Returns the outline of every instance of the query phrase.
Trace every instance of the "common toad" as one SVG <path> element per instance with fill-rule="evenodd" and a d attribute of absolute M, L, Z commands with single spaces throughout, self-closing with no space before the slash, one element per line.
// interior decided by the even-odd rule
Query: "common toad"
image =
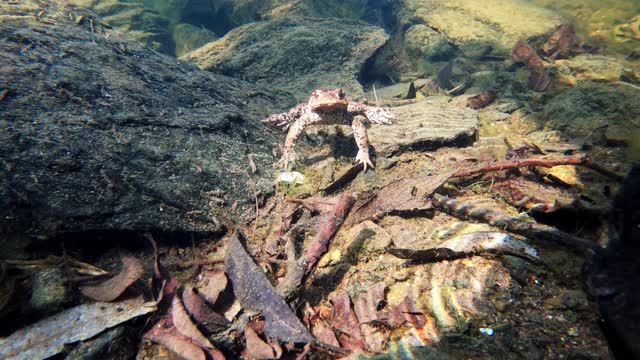
<path fill-rule="evenodd" d="M 285 141 L 282 158 L 277 164 L 286 168 L 289 162 L 294 159 L 294 147 L 297 139 L 306 127 L 313 125 L 351 125 L 354 132 L 354 137 L 359 150 L 355 162 L 364 164 L 364 170 L 374 167 L 369 156 L 369 142 L 366 128 L 359 117 L 365 117 L 374 124 L 392 124 L 396 116 L 387 108 L 376 107 L 354 102 L 349 102 L 342 88 L 336 89 L 317 89 L 312 92 L 308 102 L 299 104 L 285 113 L 275 114 L 261 121 L 265 123 L 273 123 L 283 128 L 283 130 L 289 129 Z"/>

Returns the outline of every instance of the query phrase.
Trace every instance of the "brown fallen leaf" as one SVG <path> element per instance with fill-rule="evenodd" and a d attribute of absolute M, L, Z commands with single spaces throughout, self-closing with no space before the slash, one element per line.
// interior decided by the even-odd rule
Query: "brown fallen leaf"
<path fill-rule="evenodd" d="M 80 287 L 81 292 L 86 296 L 94 300 L 106 302 L 113 301 L 119 296 L 143 274 L 143 267 L 140 261 L 134 257 L 124 256 L 122 260 L 123 267 L 121 272 L 112 278 L 96 285 L 84 286 Z"/>
<path fill-rule="evenodd" d="M 199 293 L 210 305 L 214 306 L 218 300 L 221 293 L 227 288 L 228 280 L 223 270 L 210 270 L 206 269 L 202 272 L 201 279 L 196 286 Z"/>
<path fill-rule="evenodd" d="M 368 350 L 375 353 L 379 353 L 384 350 L 384 346 L 388 340 L 387 334 L 373 324 L 380 321 L 380 316 L 379 311 L 385 302 L 385 291 L 387 287 L 384 282 L 378 282 L 370 287 L 366 293 L 362 294 L 353 300 L 354 304 L 354 310 L 360 324 L 361 332 Z"/>
<path fill-rule="evenodd" d="M 247 359 L 254 359 L 256 360 L 277 358 L 274 350 L 271 346 L 261 339 L 258 335 L 250 326 L 246 326 L 244 331 L 245 339 L 245 348 L 242 353 L 243 357 Z"/>
<path fill-rule="evenodd" d="M 356 316 L 351 307 L 351 301 L 348 295 L 343 292 L 331 293 L 329 300 L 333 306 L 333 315 L 331 321 L 332 327 L 338 331 L 337 336 L 338 340 L 342 347 L 355 351 L 364 349 L 365 345 L 360 329 L 360 325 Z"/>
<path fill-rule="evenodd" d="M 540 50 L 551 59 L 566 58 L 571 47 L 575 41 L 576 35 L 574 26 L 571 24 L 561 24 L 554 30 Z"/>
<path fill-rule="evenodd" d="M 445 182 L 449 179 L 452 173 L 442 173 L 444 174 L 426 176 L 416 175 L 403 178 L 393 181 L 376 190 L 375 195 L 367 198 L 361 201 L 356 202 L 347 221 L 348 226 L 352 226 L 366 220 L 377 220 L 389 213 L 397 213 L 401 214 L 408 213 L 423 212 L 431 209 L 431 202 L 426 198 Z"/>
<path fill-rule="evenodd" d="M 145 303 L 143 297 L 117 302 L 100 302 L 82 305 L 69 309 L 17 331 L 0 341 L 0 359 L 41 359 L 48 358 L 62 351 L 66 345 L 93 337 L 105 330 L 133 318 L 156 310 L 156 302 Z"/>
<path fill-rule="evenodd" d="M 191 320 L 187 312 L 179 298 L 176 296 L 173 300 L 171 310 L 171 315 L 174 326 L 184 336 L 192 340 L 203 348 L 214 348 L 210 341 L 198 330 L 196 326 Z"/>
<path fill-rule="evenodd" d="M 337 339 L 335 333 L 331 329 L 323 320 L 318 320 L 313 323 L 312 332 L 313 334 L 318 340 L 333 346 L 337 347 L 341 346 Z"/>
<path fill-rule="evenodd" d="M 158 302 L 158 306 L 162 312 L 166 312 L 170 308 L 172 301 L 176 294 L 180 285 L 175 277 L 163 266 L 159 260 L 157 244 L 153 237 L 150 233 L 145 233 L 145 236 L 151 244 L 153 248 L 154 258 L 153 274 L 152 283 L 153 287 L 156 292 L 156 297 Z"/>
<path fill-rule="evenodd" d="M 408 322 L 414 326 L 418 330 L 422 329 L 426 324 L 426 317 L 423 311 L 420 310 L 410 298 L 407 295 L 394 309 L 392 312 L 398 314 L 403 318 L 404 322 Z"/>
<path fill-rule="evenodd" d="M 222 330 L 228 323 L 224 317 L 211 309 L 193 287 L 188 287 L 183 290 L 182 297 L 183 304 L 187 311 L 194 319 L 196 321 L 210 332 L 216 332 Z"/>
<path fill-rule="evenodd" d="M 354 304 L 354 310 L 359 322 L 362 324 L 366 323 L 370 323 L 379 319 L 378 313 L 385 300 L 385 290 L 387 289 L 387 285 L 383 282 L 378 282 L 370 287 L 366 293 L 362 294 L 353 300 Z"/>
<path fill-rule="evenodd" d="M 177 331 L 174 327 L 166 327 L 166 323 L 162 321 L 158 321 L 144 336 L 154 342 L 164 346 L 181 357 L 187 360 L 205 360 L 206 358 L 204 351 L 196 344 L 180 334 Z"/>

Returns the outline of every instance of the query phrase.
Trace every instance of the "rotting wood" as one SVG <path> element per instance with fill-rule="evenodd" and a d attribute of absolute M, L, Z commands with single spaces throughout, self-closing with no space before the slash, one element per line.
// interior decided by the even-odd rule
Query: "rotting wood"
<path fill-rule="evenodd" d="M 475 232 L 461 235 L 455 238 L 446 241 L 434 247 L 426 249 L 415 249 L 391 248 L 386 251 L 399 258 L 412 260 L 416 262 L 423 263 L 434 262 L 464 258 L 480 255 L 490 254 L 502 254 L 516 256 L 530 261 L 539 264 L 543 262 L 535 249 L 521 241 L 516 239 L 505 233 L 497 232 Z"/>
<path fill-rule="evenodd" d="M 439 194 L 434 194 L 432 203 L 435 208 L 453 216 L 464 219 L 470 219 L 487 223 L 513 233 L 525 236 L 533 239 L 554 241 L 574 248 L 578 248 L 582 250 L 592 250 L 596 248 L 596 243 L 567 233 L 549 226 L 528 221 L 524 221 L 516 217 L 504 216 L 499 216 L 489 209 L 476 206 L 458 201 Z"/>

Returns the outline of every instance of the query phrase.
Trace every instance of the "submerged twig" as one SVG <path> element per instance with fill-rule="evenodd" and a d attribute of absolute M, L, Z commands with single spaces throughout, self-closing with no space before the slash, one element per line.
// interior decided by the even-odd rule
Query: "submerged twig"
<path fill-rule="evenodd" d="M 397 257 L 404 259 L 408 259 L 419 262 L 434 262 L 464 258 L 478 255 L 493 254 L 505 254 L 520 257 L 535 263 L 542 263 L 542 260 L 535 249 L 505 233 L 495 232 L 475 232 L 461 235 L 455 238 L 446 241 L 432 248 L 424 249 L 414 249 L 392 248 L 388 249 L 389 253 Z"/>
<path fill-rule="evenodd" d="M 355 202 L 356 198 L 351 194 L 342 194 L 338 198 L 335 204 L 328 213 L 326 218 L 321 225 L 319 231 L 300 257 L 287 269 L 287 273 L 285 277 L 278 286 L 278 291 L 283 297 L 287 298 L 293 294 L 301 285 L 303 281 L 312 271 L 320 258 L 327 250 L 331 239 L 343 222 Z"/>
<path fill-rule="evenodd" d="M 432 202 L 434 207 L 444 212 L 456 217 L 466 219 L 471 219 L 487 223 L 493 226 L 499 227 L 507 231 L 534 239 L 555 241 L 559 243 L 584 250 L 591 250 L 595 249 L 597 245 L 593 242 L 567 233 L 549 226 L 519 219 L 518 217 L 506 216 L 501 216 L 496 214 L 489 209 L 458 201 L 439 194 L 434 194 Z"/>
<path fill-rule="evenodd" d="M 622 181 L 624 177 L 611 170 L 607 169 L 603 166 L 592 162 L 584 156 L 578 157 L 546 158 L 537 158 L 521 159 L 499 162 L 484 164 L 472 167 L 460 169 L 454 172 L 451 177 L 460 177 L 474 175 L 492 171 L 498 171 L 533 166 L 544 167 L 548 168 L 561 165 L 577 165 L 586 167 L 591 169 L 615 180 Z"/>

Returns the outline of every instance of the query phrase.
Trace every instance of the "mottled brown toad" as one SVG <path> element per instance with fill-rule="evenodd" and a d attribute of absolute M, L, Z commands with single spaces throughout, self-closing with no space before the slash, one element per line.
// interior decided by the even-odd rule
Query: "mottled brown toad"
<path fill-rule="evenodd" d="M 282 158 L 277 164 L 286 168 L 289 162 L 294 159 L 294 146 L 297 139 L 306 127 L 313 125 L 351 125 L 358 148 L 358 153 L 356 157 L 356 162 L 363 163 L 365 171 L 367 166 L 374 167 L 369 156 L 369 143 L 366 128 L 359 117 L 365 117 L 375 124 L 392 124 L 395 119 L 394 114 L 387 108 L 375 107 L 348 101 L 345 93 L 341 88 L 335 89 L 318 89 L 313 91 L 308 102 L 297 105 L 287 112 L 272 115 L 261 121 L 265 123 L 274 123 L 281 127 L 285 130 L 289 128 L 285 141 Z"/>

